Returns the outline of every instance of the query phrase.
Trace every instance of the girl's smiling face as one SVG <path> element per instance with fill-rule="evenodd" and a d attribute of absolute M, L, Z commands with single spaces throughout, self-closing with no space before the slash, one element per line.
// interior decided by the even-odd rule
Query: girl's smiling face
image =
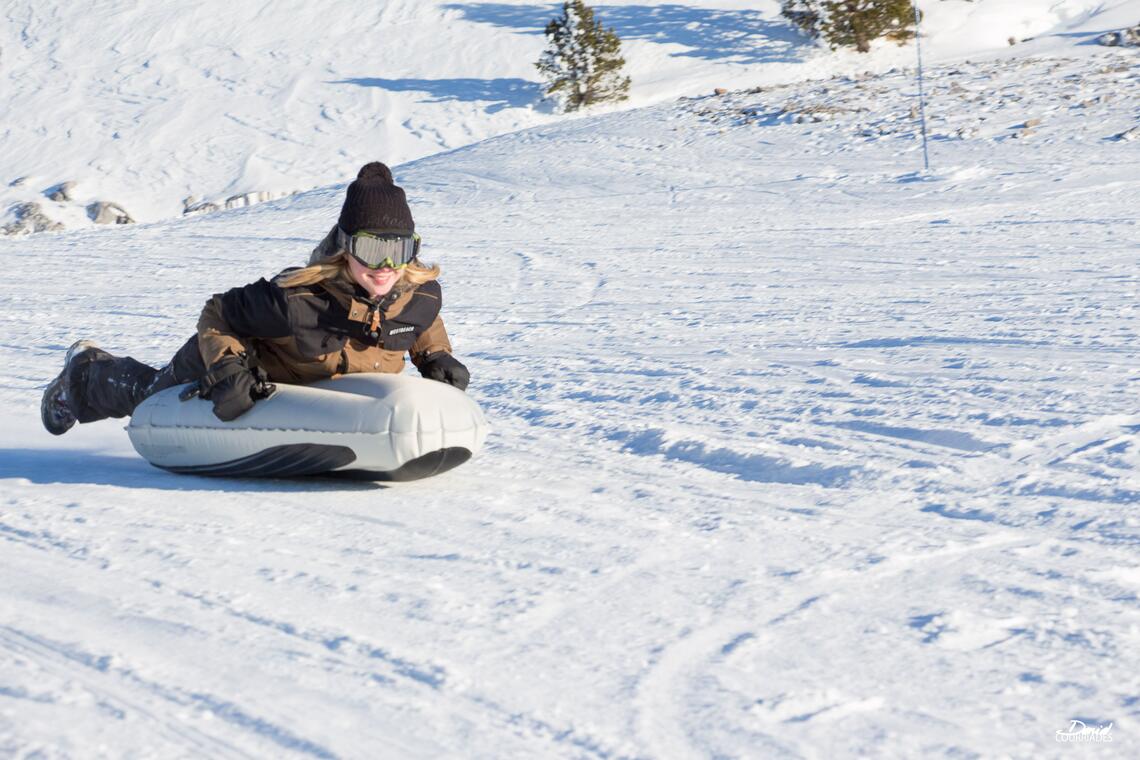
<path fill-rule="evenodd" d="M 354 257 L 350 255 L 347 258 L 350 273 L 354 281 L 373 298 L 387 295 L 403 275 L 404 269 L 396 270 L 389 268 L 371 269 L 361 263 Z"/>

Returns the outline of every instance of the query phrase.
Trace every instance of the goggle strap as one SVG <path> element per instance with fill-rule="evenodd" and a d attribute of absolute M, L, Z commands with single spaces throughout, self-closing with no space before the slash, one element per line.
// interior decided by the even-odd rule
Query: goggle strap
<path fill-rule="evenodd" d="M 354 239 L 346 233 L 338 225 L 337 230 L 337 247 L 341 250 L 347 251 L 350 255 L 354 252 Z"/>

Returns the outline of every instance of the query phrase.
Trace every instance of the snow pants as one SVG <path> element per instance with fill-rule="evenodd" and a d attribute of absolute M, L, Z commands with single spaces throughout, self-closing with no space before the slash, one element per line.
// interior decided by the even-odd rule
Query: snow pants
<path fill-rule="evenodd" d="M 80 423 L 91 422 L 111 417 L 117 418 L 131 415 L 137 405 L 151 395 L 172 386 L 197 380 L 207 372 L 198 349 L 198 339 L 196 334 L 182 346 L 168 364 L 158 370 L 129 357 L 116 357 L 101 349 L 93 349 L 76 356 L 68 369 L 67 390 L 70 405 Z"/>

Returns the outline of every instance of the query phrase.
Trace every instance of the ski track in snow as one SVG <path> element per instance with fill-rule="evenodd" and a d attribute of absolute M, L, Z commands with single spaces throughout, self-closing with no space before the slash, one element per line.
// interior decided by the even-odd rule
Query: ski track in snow
<path fill-rule="evenodd" d="M 1074 718 L 1115 727 L 1102 755 L 1134 756 L 1140 724 L 1140 405 L 1138 166 L 1135 144 L 1111 139 L 1140 118 L 1140 64 L 1120 50 L 1083 59 L 949 67 L 931 71 L 934 173 L 921 176 L 907 81 L 900 74 L 730 94 L 532 129 L 400 167 L 430 259 L 442 262 L 447 324 L 494 430 L 481 457 L 436 479 L 393 487 L 332 481 L 240 481 L 169 475 L 136 458 L 116 421 L 81 427 L 56 441 L 38 428 L 37 398 L 72 340 L 91 336 L 107 349 L 161 362 L 183 342 L 208 294 L 304 260 L 340 207 L 337 187 L 214 217 L 0 243 L 8 269 L 0 318 L 0 399 L 8 421 L 0 441 L 0 604 L 0 750 L 17 756 L 626 757 L 1057 756 L 1054 734 Z M 954 83 L 1015 94 L 978 111 L 1003 129 L 945 129 Z M 1062 99 L 1033 136 L 1006 134 Z M 795 119 L 829 105 L 824 121 Z"/>

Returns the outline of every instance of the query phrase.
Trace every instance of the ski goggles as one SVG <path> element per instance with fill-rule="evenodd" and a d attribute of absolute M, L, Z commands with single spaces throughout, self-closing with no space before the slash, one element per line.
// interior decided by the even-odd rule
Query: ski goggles
<path fill-rule="evenodd" d="M 369 269 L 389 268 L 398 270 L 407 267 L 410 262 L 418 256 L 421 238 L 418 234 L 399 231 L 362 231 L 349 235 L 338 228 L 338 246 Z"/>

